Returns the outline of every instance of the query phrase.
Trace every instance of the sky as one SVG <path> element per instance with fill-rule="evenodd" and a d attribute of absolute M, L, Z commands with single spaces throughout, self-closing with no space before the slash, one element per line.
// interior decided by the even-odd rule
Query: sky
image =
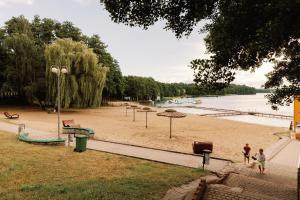
<path fill-rule="evenodd" d="M 151 77 L 159 81 L 166 82 L 183 82 L 190 83 L 193 79 L 193 71 L 188 67 L 191 60 L 198 58 L 208 58 L 204 41 L 205 34 L 200 34 L 199 29 L 201 25 L 187 38 L 177 39 L 171 31 L 164 30 L 164 22 L 158 22 L 147 30 L 144 30 L 138 27 L 131 28 L 121 24 L 117 24 L 111 21 L 109 14 L 99 2 L 99 0 L 0 0 L 0 27 L 4 26 L 5 21 L 9 20 L 13 16 L 23 15 L 30 20 L 33 19 L 34 15 L 38 15 L 42 18 L 51 18 L 60 21 L 71 21 L 75 26 L 80 28 L 83 34 L 88 35 L 98 34 L 103 42 L 108 45 L 108 50 L 111 54 L 120 64 L 121 70 L 124 75 L 133 75 Z M 273 68 L 270 64 L 265 64 L 254 73 L 246 72 L 238 72 L 234 83 L 239 84 L 243 84 L 254 87 L 260 88 L 266 80 L 265 74 Z"/>

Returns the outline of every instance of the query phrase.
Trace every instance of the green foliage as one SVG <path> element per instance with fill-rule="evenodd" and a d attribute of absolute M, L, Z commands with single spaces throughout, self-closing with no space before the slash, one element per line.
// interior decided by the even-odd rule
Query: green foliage
<path fill-rule="evenodd" d="M 160 94 L 159 86 L 157 82 L 152 78 L 148 78 L 135 76 L 125 76 L 124 78 L 125 88 L 124 95 L 132 97 L 132 99 L 139 100 L 150 100 L 148 99 L 156 100 L 157 96 L 161 95 Z"/>
<path fill-rule="evenodd" d="M 159 83 L 161 88 L 160 93 L 161 93 L 161 97 L 172 97 L 188 95 L 189 96 L 193 96 L 214 95 L 226 95 L 230 94 L 243 95 L 256 94 L 256 89 L 252 87 L 250 87 L 243 85 L 239 85 L 231 84 L 227 87 L 222 90 L 210 90 L 206 88 L 201 88 L 194 84 L 178 83 L 173 83 L 169 84 L 165 83 Z"/>
<path fill-rule="evenodd" d="M 229 86 L 222 90 L 217 91 L 199 87 L 195 84 L 177 83 L 163 83 L 155 81 L 153 78 L 149 78 L 136 76 L 125 76 L 124 78 L 125 88 L 124 95 L 130 97 L 134 100 L 156 100 L 158 96 L 162 97 L 175 97 L 187 95 L 191 96 L 212 95 L 242 94 L 256 94 L 256 88 L 250 87 L 243 85 L 238 85 L 230 84 Z"/>
<path fill-rule="evenodd" d="M 293 101 L 293 95 L 300 95 L 300 70 L 299 66 L 300 62 L 299 56 L 300 44 L 300 17 L 299 13 L 300 7 L 300 2 L 296 0 L 210 0 L 188 1 L 167 0 L 157 1 L 135 0 L 131 1 L 123 0 L 115 1 L 105 0 L 101 0 L 114 22 L 119 23 L 123 23 L 130 26 L 140 26 L 146 29 L 157 21 L 162 20 L 166 22 L 165 28 L 175 32 L 176 37 L 182 37 L 182 35 L 189 35 L 193 29 L 195 29 L 201 20 L 206 23 L 201 31 L 207 33 L 205 40 L 208 52 L 212 57 L 208 60 L 201 60 L 199 59 L 192 61 L 191 66 L 195 71 L 195 82 L 200 86 L 216 90 L 225 88 L 233 81 L 237 70 L 254 70 L 262 65 L 263 62 L 272 62 L 275 66 L 272 72 L 267 75 L 268 80 L 265 84 L 265 89 L 272 89 L 272 94 L 269 95 L 269 102 L 275 105 L 289 104 Z"/>
<path fill-rule="evenodd" d="M 103 92 L 103 97 L 107 99 L 111 99 L 122 98 L 124 91 L 124 82 L 120 68 L 118 62 L 108 53 L 106 49 L 107 47 L 100 39 L 98 35 L 94 35 L 86 38 L 86 42 L 90 48 L 93 48 L 94 53 L 96 53 L 98 57 L 98 60 L 105 66 L 109 68 L 109 70 L 107 74 L 106 83 Z"/>
<path fill-rule="evenodd" d="M 6 25 L 2 32 L 1 43 L 2 54 L 7 56 L 4 62 L 1 66 L 4 70 L 3 72 L 4 80 L 2 84 L 1 90 L 5 92 L 6 91 L 17 91 L 21 99 L 26 99 L 30 103 L 38 99 L 42 94 L 44 87 L 43 80 L 44 66 L 39 65 L 39 61 L 43 55 L 38 52 L 39 46 L 35 42 L 31 28 L 31 23 L 22 16 L 16 18 L 14 17 L 10 20 L 6 22 Z"/>
<path fill-rule="evenodd" d="M 62 107 L 68 108 L 73 106 L 76 107 L 96 107 L 101 105 L 102 96 L 102 92 L 105 82 L 107 68 L 101 66 L 98 62 L 97 55 L 82 42 L 76 42 L 69 39 L 57 39 L 55 42 L 47 46 L 45 50 L 46 66 L 46 76 L 48 91 L 48 100 L 53 104 L 57 97 L 57 80 L 56 74 L 51 73 L 51 66 L 64 66 L 68 72 L 67 74 L 60 74 L 61 80 L 61 97 Z"/>
<path fill-rule="evenodd" d="M 213 13 L 214 7 L 218 1 L 216 0 L 179 1 L 177 0 L 157 0 L 153 1 L 143 0 L 120 0 L 116 1 L 106 0 L 101 0 L 99 1 L 105 5 L 106 10 L 108 10 L 113 21 L 119 23 L 123 23 L 130 26 L 138 26 L 142 27 L 146 29 L 157 21 L 162 20 L 166 21 L 165 29 L 171 30 L 175 32 L 176 36 L 180 37 L 183 33 L 184 34 L 188 35 L 193 29 L 199 21 L 208 17 Z"/>
<path fill-rule="evenodd" d="M 84 69 L 94 71 L 93 75 L 79 77 L 80 72 L 77 71 L 67 80 L 71 90 L 65 93 L 70 94 L 70 98 L 64 99 L 64 106 L 70 106 L 70 102 L 76 106 L 85 105 L 94 106 L 98 105 L 102 98 L 101 93 L 97 98 L 93 99 L 76 93 L 72 94 L 79 87 L 87 87 L 86 92 L 94 92 L 96 86 L 100 86 L 96 90 L 98 94 L 103 88 L 103 80 L 106 80 L 105 85 L 104 97 L 108 98 L 121 98 L 124 90 L 122 75 L 118 62 L 110 55 L 106 49 L 106 45 L 101 41 L 99 35 L 94 35 L 90 37 L 83 35 L 80 29 L 76 27 L 70 22 L 59 22 L 55 20 L 47 18 L 41 19 L 38 15 L 30 22 L 23 16 L 13 17 L 6 22 L 4 27 L 0 29 L 0 92 L 18 92 L 19 98 L 19 102 L 32 104 L 37 103 L 42 106 L 46 103 L 54 103 L 53 95 L 55 95 L 54 89 L 51 95 L 47 94 L 46 84 L 50 83 L 46 79 L 46 59 L 43 53 L 47 45 L 53 44 L 59 38 L 70 38 L 74 41 L 81 41 L 94 50 L 84 50 L 85 53 L 94 51 L 95 56 L 84 58 L 82 56 L 77 58 L 70 58 L 71 55 L 60 55 L 63 51 L 57 50 L 56 55 L 58 59 L 57 62 L 62 62 L 64 56 L 71 62 L 71 60 L 81 66 L 90 66 L 95 64 L 89 63 L 85 63 L 95 59 L 96 65 L 106 66 L 109 69 L 107 79 L 102 77 L 107 70 L 102 71 L 91 69 Z M 72 100 L 76 95 L 76 104 Z M 77 82 L 83 83 L 77 86 Z M 54 61 L 54 56 L 50 58 Z M 79 92 L 84 89 L 79 88 Z M 46 98 L 51 96 L 51 100 Z"/>

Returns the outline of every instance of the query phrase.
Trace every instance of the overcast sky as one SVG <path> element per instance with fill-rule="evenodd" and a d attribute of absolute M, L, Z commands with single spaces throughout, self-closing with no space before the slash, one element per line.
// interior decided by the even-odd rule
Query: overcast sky
<path fill-rule="evenodd" d="M 207 58 L 206 51 L 203 39 L 206 35 L 200 34 L 196 29 L 188 38 L 176 39 L 173 33 L 169 31 L 165 31 L 163 22 L 158 23 L 147 30 L 143 30 L 139 28 L 131 28 L 120 24 L 116 24 L 111 21 L 108 14 L 102 5 L 100 5 L 99 0 L 0 0 L 0 26 L 2 27 L 7 20 L 14 16 L 23 15 L 31 20 L 34 15 L 39 15 L 43 18 L 46 17 L 55 19 L 59 21 L 71 21 L 87 35 L 98 34 L 103 42 L 107 44 L 109 52 L 119 61 L 121 69 L 124 75 L 135 75 L 151 77 L 163 82 L 192 82 L 193 78 L 193 72 L 188 66 L 191 60 L 198 58 Z M 250 85 L 258 88 L 266 81 L 265 74 L 272 69 L 270 65 L 266 65 L 258 70 L 256 73 L 244 72 L 239 72 L 237 77 L 235 83 Z"/>

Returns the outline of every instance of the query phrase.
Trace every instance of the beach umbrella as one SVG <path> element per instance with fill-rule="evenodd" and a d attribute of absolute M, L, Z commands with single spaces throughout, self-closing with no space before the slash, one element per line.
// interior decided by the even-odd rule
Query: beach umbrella
<path fill-rule="evenodd" d="M 170 137 L 171 139 L 172 125 L 172 119 L 175 118 L 181 118 L 186 117 L 186 114 L 179 112 L 175 111 L 177 110 L 171 109 L 166 109 L 168 110 L 163 111 L 165 112 L 157 113 L 157 116 L 169 117 L 170 119 Z"/>
<path fill-rule="evenodd" d="M 132 109 L 133 111 L 133 121 L 135 121 L 135 111 L 136 109 L 140 109 L 141 108 L 136 105 L 130 105 L 132 106 L 128 106 L 127 109 Z"/>
<path fill-rule="evenodd" d="M 139 112 L 145 112 L 146 116 L 146 129 L 148 127 L 147 124 L 147 117 L 148 119 L 147 114 L 149 112 L 156 112 L 156 111 L 148 107 L 145 107 L 139 110 L 136 111 Z"/>

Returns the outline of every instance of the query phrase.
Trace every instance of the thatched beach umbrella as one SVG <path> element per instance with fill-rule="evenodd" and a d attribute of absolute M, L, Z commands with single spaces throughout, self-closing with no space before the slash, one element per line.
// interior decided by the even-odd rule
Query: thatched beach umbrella
<path fill-rule="evenodd" d="M 148 127 L 147 124 L 147 117 L 148 119 L 147 114 L 149 112 L 155 112 L 157 111 L 150 109 L 152 108 L 146 107 L 145 107 L 141 109 L 136 112 L 145 112 L 146 114 L 146 129 Z"/>
<path fill-rule="evenodd" d="M 165 112 L 157 113 L 157 116 L 169 117 L 170 119 L 170 137 L 171 139 L 172 125 L 172 118 L 181 118 L 186 117 L 186 114 L 179 112 L 175 111 L 177 110 L 171 109 L 166 109 L 168 110 L 163 111 Z"/>
<path fill-rule="evenodd" d="M 128 109 L 132 109 L 133 111 L 133 121 L 135 121 L 135 111 L 136 109 L 140 109 L 141 108 L 136 105 L 132 105 L 126 108 Z"/>

